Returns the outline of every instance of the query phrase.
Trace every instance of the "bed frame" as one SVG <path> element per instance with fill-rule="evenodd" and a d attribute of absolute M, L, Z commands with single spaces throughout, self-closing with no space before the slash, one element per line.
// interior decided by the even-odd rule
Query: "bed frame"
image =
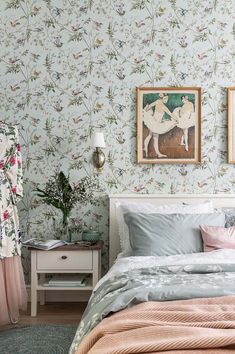
<path fill-rule="evenodd" d="M 151 203 L 155 205 L 172 204 L 183 203 L 183 202 L 192 204 L 197 203 L 203 202 L 207 200 L 211 200 L 215 207 L 219 208 L 226 207 L 231 208 L 235 207 L 235 194 L 150 194 L 113 194 L 109 196 L 110 213 L 109 226 L 109 264 L 111 268 L 117 256 L 120 251 L 120 243 L 118 231 L 118 227 L 116 217 L 115 203 L 118 201 L 121 202 L 133 202 L 137 203 L 146 202 Z"/>

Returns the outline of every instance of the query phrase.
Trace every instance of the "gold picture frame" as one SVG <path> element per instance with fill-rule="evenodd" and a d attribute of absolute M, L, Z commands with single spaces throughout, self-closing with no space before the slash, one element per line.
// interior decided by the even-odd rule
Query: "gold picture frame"
<path fill-rule="evenodd" d="M 137 163 L 147 164 L 164 163 L 176 163 L 180 164 L 185 163 L 196 164 L 201 163 L 201 88 L 197 87 L 136 87 L 137 103 L 136 102 L 137 123 Z"/>
<path fill-rule="evenodd" d="M 228 132 L 228 136 L 227 140 L 228 144 L 228 163 L 235 164 L 235 87 L 228 87 L 227 90 L 227 112 Z"/>

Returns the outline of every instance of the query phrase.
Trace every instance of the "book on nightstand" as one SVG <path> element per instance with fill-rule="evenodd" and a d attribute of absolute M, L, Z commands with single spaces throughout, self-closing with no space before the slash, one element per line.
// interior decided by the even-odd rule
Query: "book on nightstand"
<path fill-rule="evenodd" d="M 53 275 L 53 276 L 48 282 L 43 284 L 44 286 L 53 287 L 64 287 L 62 286 L 69 287 L 84 287 L 86 284 L 87 274 L 55 274 L 57 275 Z"/>
<path fill-rule="evenodd" d="M 42 250 L 50 250 L 52 249 L 66 244 L 66 242 L 61 240 L 54 240 L 56 239 L 50 240 L 46 240 L 46 241 L 35 238 L 33 238 L 23 242 L 22 245 L 25 247 L 31 247 Z"/>

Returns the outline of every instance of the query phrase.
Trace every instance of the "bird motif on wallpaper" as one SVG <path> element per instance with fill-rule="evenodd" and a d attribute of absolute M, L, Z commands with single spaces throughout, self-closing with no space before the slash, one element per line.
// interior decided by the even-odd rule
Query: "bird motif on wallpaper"
<path fill-rule="evenodd" d="M 186 36 L 182 36 L 184 37 L 181 37 L 179 41 L 179 45 L 183 48 L 185 48 L 189 45 L 188 44 L 186 41 Z"/>
<path fill-rule="evenodd" d="M 39 77 L 41 73 L 41 71 L 37 71 L 35 68 L 32 72 L 31 77 L 33 79 L 35 79 Z"/>
<path fill-rule="evenodd" d="M 12 92 L 14 92 L 19 89 L 20 89 L 20 85 L 19 87 L 16 83 L 15 85 L 10 85 L 10 88 Z"/>
<path fill-rule="evenodd" d="M 79 53 L 73 53 L 73 58 L 77 60 L 78 59 L 83 57 L 84 56 L 80 53 L 82 52 L 77 52 Z"/>
<path fill-rule="evenodd" d="M 95 88 L 96 93 L 100 93 L 103 89 L 103 87 L 101 86 L 94 85 L 94 90 Z"/>
<path fill-rule="evenodd" d="M 116 75 L 118 79 L 123 80 L 124 80 L 126 76 L 123 72 L 122 70 L 119 70 Z"/>
<path fill-rule="evenodd" d="M 120 113 L 123 112 L 126 107 L 123 105 L 118 103 L 116 106 L 116 107 L 119 113 L 120 111 Z M 124 124 L 123 127 L 125 126 Z"/>
<path fill-rule="evenodd" d="M 60 80 L 62 76 L 63 78 L 64 74 L 56 71 L 52 73 L 52 78 L 55 80 Z"/>
<path fill-rule="evenodd" d="M 205 77 L 211 78 L 213 74 L 213 71 L 205 71 Z M 205 91 L 204 94 L 205 96 Z"/>
<path fill-rule="evenodd" d="M 183 176 L 185 176 L 189 173 L 188 172 L 185 168 L 184 166 L 179 169 L 179 173 Z"/>
<path fill-rule="evenodd" d="M 202 53 L 200 53 L 197 55 L 199 60 L 201 60 L 205 58 L 207 58 L 207 54 L 204 52 Z"/>
<path fill-rule="evenodd" d="M 24 109 L 26 104 L 25 102 L 19 102 L 21 103 L 17 103 L 16 107 L 19 109 Z"/>
<path fill-rule="evenodd" d="M 44 29 L 41 27 L 35 27 L 33 28 L 32 28 L 28 31 L 35 32 L 40 32 Z"/>
<path fill-rule="evenodd" d="M 20 44 L 20 45 L 25 43 L 25 38 L 21 38 L 17 39 L 16 43 L 19 44 Z"/>
<path fill-rule="evenodd" d="M 135 24 L 137 28 L 140 28 L 145 25 L 145 22 L 143 21 L 135 21 Z"/>
<path fill-rule="evenodd" d="M 58 35 L 56 38 L 55 36 L 53 43 L 54 43 L 56 47 L 62 47 L 63 43 L 62 44 L 61 39 Z"/>
<path fill-rule="evenodd" d="M 85 76 L 83 77 L 87 76 L 88 72 L 87 70 L 83 70 L 79 72 L 80 77 L 81 76 Z"/>
<path fill-rule="evenodd" d="M 156 53 L 155 55 L 158 60 L 160 61 L 164 59 L 165 57 L 165 55 L 164 54 Z"/>
<path fill-rule="evenodd" d="M 197 32 L 202 32 L 206 30 L 207 28 L 208 27 L 204 27 L 200 26 L 202 27 L 198 26 L 196 28 Z"/>
<path fill-rule="evenodd" d="M 219 42 L 218 48 L 219 47 L 220 48 L 224 48 L 227 44 L 228 41 L 222 38 Z"/>
<path fill-rule="evenodd" d="M 95 42 L 95 46 L 97 46 L 97 47 L 102 45 L 103 41 L 103 39 L 96 38 Z"/>
<path fill-rule="evenodd" d="M 74 154 L 73 153 L 71 157 L 73 161 L 74 160 L 78 160 L 78 159 L 83 157 L 83 155 Z"/>
<path fill-rule="evenodd" d="M 125 9 L 124 11 L 123 6 L 120 5 L 117 9 L 116 12 L 121 16 L 125 15 Z"/>
<path fill-rule="evenodd" d="M 32 117 L 31 119 L 33 123 L 34 126 L 37 126 L 39 124 L 40 120 L 39 118 Z"/>
<path fill-rule="evenodd" d="M 222 177 L 227 173 L 228 169 L 227 167 L 221 166 L 218 171 L 218 177 Z"/>
<path fill-rule="evenodd" d="M 101 104 L 97 102 L 95 108 L 97 110 L 101 110 L 104 106 L 104 104 Z"/>
<path fill-rule="evenodd" d="M 220 27 L 223 29 L 225 29 L 228 25 L 228 24 L 223 22 L 219 22 Z"/>
<path fill-rule="evenodd" d="M 186 73 L 180 72 L 177 74 L 177 78 L 178 76 L 181 80 L 185 80 L 185 79 L 188 75 Z"/>
<path fill-rule="evenodd" d="M 184 17 L 188 12 L 189 11 L 183 8 L 179 8 L 178 11 L 179 15 Z"/>
<path fill-rule="evenodd" d="M 127 42 L 118 39 L 116 42 L 116 43 L 118 47 L 119 48 L 123 48 L 123 47 L 126 43 Z"/>
<path fill-rule="evenodd" d="M 75 124 L 79 124 L 77 123 L 82 122 L 82 120 L 81 116 L 77 116 L 77 117 L 72 118 Z"/>
<path fill-rule="evenodd" d="M 56 16 L 60 16 L 62 14 L 63 10 L 63 9 L 56 7 L 55 6 L 52 10 L 52 13 Z"/>
<path fill-rule="evenodd" d="M 144 62 L 146 60 L 142 59 L 138 58 L 140 59 L 134 58 L 135 65 L 136 63 L 138 65 Z"/>
<path fill-rule="evenodd" d="M 117 173 L 119 177 L 123 176 L 125 172 L 125 170 L 121 168 L 117 168 Z"/>
<path fill-rule="evenodd" d="M 93 21 L 94 25 L 95 25 L 96 29 L 100 29 L 102 26 L 103 25 L 102 22 Z"/>
<path fill-rule="evenodd" d="M 20 24 L 19 20 L 17 19 L 13 21 L 10 21 L 11 28 L 12 26 L 13 28 Z"/>
<path fill-rule="evenodd" d="M 36 134 L 33 134 L 31 138 L 31 142 L 34 144 L 38 143 L 40 140 L 41 136 Z"/>
<path fill-rule="evenodd" d="M 212 140 L 213 136 L 214 135 L 210 135 L 206 134 L 203 139 L 204 141 L 208 141 L 208 142 Z"/>
<path fill-rule="evenodd" d="M 119 144 L 124 144 L 126 140 L 127 139 L 124 139 L 122 134 L 119 134 L 116 139 Z"/>
<path fill-rule="evenodd" d="M 74 32 L 76 32 L 80 30 L 81 28 L 82 30 L 82 27 L 78 25 L 76 26 L 71 26 L 71 30 Z"/>
<path fill-rule="evenodd" d="M 40 58 L 40 54 L 31 53 L 32 57 L 34 61 L 38 60 Z"/>
<path fill-rule="evenodd" d="M 134 187 L 134 191 L 136 192 L 140 192 L 140 191 L 145 189 L 146 188 L 142 185 Z"/>
<path fill-rule="evenodd" d="M 31 16 L 34 15 L 38 14 L 40 12 L 41 8 L 42 7 L 39 7 L 35 5 L 34 5 L 31 10 Z"/>
<path fill-rule="evenodd" d="M 54 108 L 57 112 L 61 112 L 63 109 L 62 104 L 61 106 L 61 102 L 57 101 L 57 103 L 56 101 L 53 107 L 54 107 Z"/>
<path fill-rule="evenodd" d="M 199 188 L 202 188 L 208 184 L 204 181 L 199 182 L 197 183 Z"/>
<path fill-rule="evenodd" d="M 164 33 L 168 32 L 168 28 L 164 27 L 160 27 L 157 31 L 163 33 Z"/>
<path fill-rule="evenodd" d="M 205 13 L 212 13 L 213 9 L 213 7 L 206 7 L 204 10 Z"/>
<path fill-rule="evenodd" d="M 151 38 L 147 38 L 143 40 L 142 43 L 146 45 L 149 45 L 151 41 Z"/>
<path fill-rule="evenodd" d="M 86 7 L 88 6 L 81 6 L 79 9 L 80 12 L 86 12 L 88 8 Z"/>
<path fill-rule="evenodd" d="M 72 90 L 72 96 L 76 96 L 82 93 L 83 91 L 76 90 Z"/>
<path fill-rule="evenodd" d="M 9 58 L 9 62 L 10 64 L 14 64 L 21 59 L 15 58 Z"/>
<path fill-rule="evenodd" d="M 163 15 L 166 10 L 166 8 L 164 8 L 161 6 L 159 6 L 156 10 L 155 15 L 156 13 L 156 17 L 159 17 Z"/>

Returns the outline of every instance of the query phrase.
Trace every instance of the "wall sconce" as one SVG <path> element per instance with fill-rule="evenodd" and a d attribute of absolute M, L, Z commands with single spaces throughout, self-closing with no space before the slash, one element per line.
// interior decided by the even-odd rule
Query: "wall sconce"
<path fill-rule="evenodd" d="M 104 136 L 102 132 L 95 132 L 92 136 L 91 140 L 91 144 L 95 149 L 95 151 L 93 153 L 93 162 L 99 173 L 102 169 L 105 162 L 105 155 L 101 148 L 105 148 L 105 145 Z"/>

